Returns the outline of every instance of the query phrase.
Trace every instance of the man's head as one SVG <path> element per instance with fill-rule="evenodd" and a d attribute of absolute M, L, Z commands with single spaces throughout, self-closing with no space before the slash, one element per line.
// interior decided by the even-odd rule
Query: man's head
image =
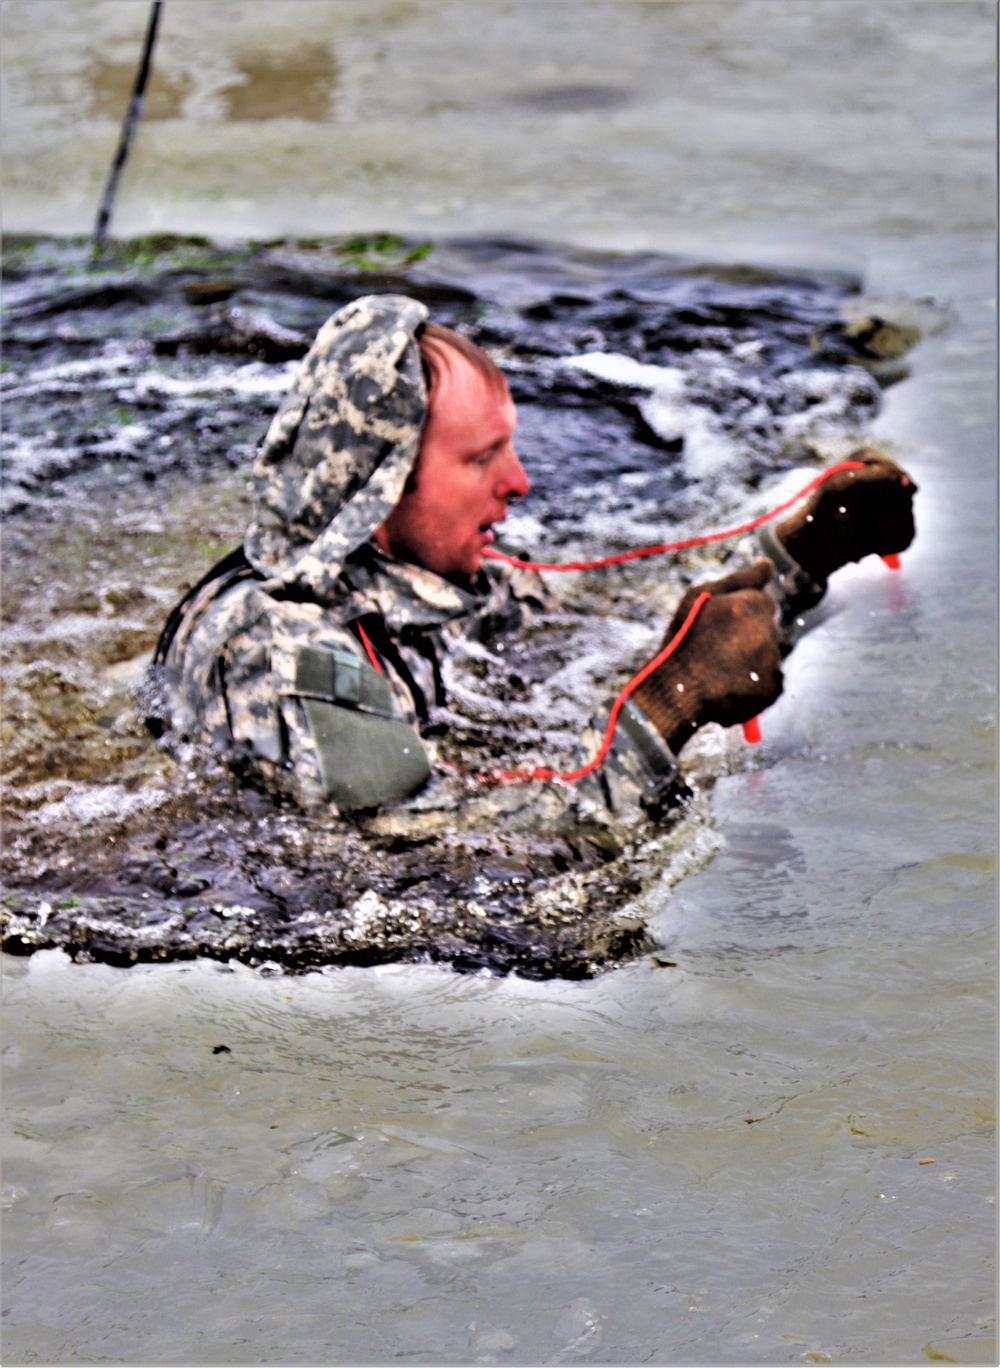
<path fill-rule="evenodd" d="M 503 375 L 489 357 L 469 341 L 438 325 L 426 324 L 417 337 L 428 395 L 427 412 L 419 453 L 401 498 L 372 538 L 384 552 L 447 576 L 474 576 L 481 567 L 483 549 L 493 541 L 492 525 L 505 519 L 509 500 L 525 496 L 530 486 L 512 443 L 517 414 Z"/>

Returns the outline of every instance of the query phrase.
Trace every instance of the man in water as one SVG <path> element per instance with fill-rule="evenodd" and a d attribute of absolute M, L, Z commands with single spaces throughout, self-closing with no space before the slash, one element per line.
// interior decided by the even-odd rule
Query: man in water
<path fill-rule="evenodd" d="M 203 736 L 305 806 L 328 802 L 345 813 L 405 802 L 435 783 L 433 752 L 425 739 L 446 699 L 441 664 L 460 635 L 486 642 L 524 626 L 548 598 L 537 576 L 483 558 L 512 501 L 524 497 L 530 484 L 513 447 L 516 413 L 504 376 L 486 353 L 455 333 L 428 322 L 425 306 L 404 296 L 359 298 L 322 327 L 268 433 L 255 466 L 255 514 L 242 547 L 215 566 L 173 611 L 157 648 L 167 722 L 180 736 Z M 913 540 L 913 483 L 898 467 L 873 453 L 861 452 L 864 469 L 835 475 L 765 539 L 766 559 L 686 593 L 664 638 L 673 636 L 701 589 L 712 593 L 678 650 L 637 688 L 621 710 L 611 750 L 591 785 L 612 810 L 638 802 L 654 817 L 669 808 L 683 788 L 675 756 L 697 729 L 711 720 L 728 726 L 754 717 L 781 694 L 782 633 L 800 612 L 818 602 L 834 569 L 865 554 L 899 552 Z"/>

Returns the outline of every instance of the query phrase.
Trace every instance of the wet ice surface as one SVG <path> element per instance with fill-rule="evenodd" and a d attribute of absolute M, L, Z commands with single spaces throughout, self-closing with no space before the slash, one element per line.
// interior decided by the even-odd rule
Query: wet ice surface
<path fill-rule="evenodd" d="M 691 750 L 697 798 L 660 831 L 629 813 L 608 828 L 582 798 L 569 822 L 531 786 L 481 793 L 465 780 L 439 778 L 412 808 L 350 823 L 306 816 L 241 783 L 195 747 L 154 746 L 140 721 L 147 700 L 134 692 L 165 613 L 184 588 L 243 537 L 252 453 L 314 332 L 334 307 L 367 290 L 408 290 L 494 352 L 506 368 L 519 409 L 519 449 L 534 486 L 504 531 L 512 549 L 554 559 L 594 556 L 735 521 L 800 487 L 819 461 L 842 456 L 864 439 L 886 383 L 905 374 L 901 358 L 921 333 L 942 326 L 941 310 L 909 302 L 867 309 L 850 278 L 705 266 L 670 257 L 587 253 L 512 241 L 445 242 L 428 257 L 419 244 L 381 244 L 382 269 L 358 272 L 335 243 L 222 249 L 192 242 L 136 247 L 94 269 L 67 243 L 14 244 L 6 358 L 8 749 L 12 789 L 5 860 L 8 949 L 67 946 L 74 955 L 120 963 L 201 955 L 294 968 L 424 957 L 471 969 L 580 977 L 650 947 L 643 891 L 669 884 L 712 854 L 705 799 L 719 774 L 757 764 L 735 740 L 709 735 Z M 754 547 L 745 543 L 563 583 L 563 605 L 521 638 L 460 651 L 449 669 L 450 724 L 441 753 L 466 771 L 567 759 L 588 718 L 653 650 L 680 589 Z"/>
<path fill-rule="evenodd" d="M 405 1355 L 424 1363 L 921 1362 L 928 1338 L 960 1340 L 974 1362 L 990 1362 L 992 1228 L 991 1092 L 975 1013 L 990 1012 L 987 995 L 963 995 L 929 932 L 957 890 L 979 914 L 961 937 L 964 957 L 990 956 L 982 870 L 940 867 L 931 892 L 916 878 L 906 890 L 907 973 L 876 986 L 869 971 L 874 937 L 838 951 L 829 938 L 795 948 L 773 922 L 742 927 L 741 944 L 687 949 L 677 970 L 640 965 L 588 985 L 475 980 L 412 965 L 268 979 L 243 968 L 205 964 L 80 971 L 55 950 L 13 964 L 6 976 L 8 1009 L 25 1017 L 8 1058 L 7 1242 L 20 1254 L 6 1281 L 14 1343 L 31 1347 L 19 1361 L 370 1363 Z M 881 954 L 898 963 L 901 924 L 880 928 Z M 943 1032 L 965 1062 L 939 1068 Z M 149 1305 L 170 1297 L 170 1333 Z M 60 1042 L 27 1069 L 43 1040 Z M 31 1307 L 40 1288 L 49 1295 L 44 1312 Z"/>

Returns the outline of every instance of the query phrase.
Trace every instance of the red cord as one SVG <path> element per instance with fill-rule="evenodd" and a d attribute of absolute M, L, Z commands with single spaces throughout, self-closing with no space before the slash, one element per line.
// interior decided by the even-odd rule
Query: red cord
<path fill-rule="evenodd" d="M 687 634 L 704 605 L 712 596 L 710 592 L 704 590 L 696 599 L 680 628 L 658 654 L 630 679 L 616 697 L 612 705 L 603 741 L 596 755 L 581 768 L 568 772 L 559 772 L 547 767 L 521 767 L 510 771 L 494 770 L 487 774 L 478 774 L 473 777 L 482 782 L 504 782 L 534 780 L 561 780 L 567 782 L 575 781 L 590 773 L 602 763 L 610 748 L 620 711 L 627 697 L 675 651 Z"/>
<path fill-rule="evenodd" d="M 561 563 L 543 563 L 521 560 L 489 547 L 484 548 L 483 555 L 516 568 L 540 571 L 564 571 L 596 569 L 645 557 L 688 549 L 697 546 L 730 538 L 754 530 L 787 510 L 809 494 L 827 479 L 838 472 L 865 468 L 863 462 L 845 461 L 833 465 L 812 480 L 796 494 L 768 512 L 737 526 L 681 540 L 638 548 L 596 560 Z"/>
<path fill-rule="evenodd" d="M 639 548 L 596 560 L 549 564 L 522 560 L 488 547 L 484 549 L 483 555 L 516 568 L 539 571 L 589 570 L 727 539 L 754 530 L 795 505 L 833 475 L 842 471 L 864 469 L 864 462 L 844 461 L 831 466 L 813 479 L 797 493 L 771 510 L 738 526 L 677 541 Z M 472 776 L 480 782 L 497 783 L 537 780 L 559 780 L 570 782 L 588 775 L 601 764 L 609 751 L 620 711 L 628 696 L 677 649 L 711 594 L 704 590 L 697 598 L 680 629 L 661 651 L 628 681 L 613 702 L 602 744 L 593 759 L 576 771 L 562 772 L 546 767 L 520 767 L 510 771 L 498 770 Z M 747 735 L 747 741 L 759 739 L 759 727 L 755 735 Z"/>

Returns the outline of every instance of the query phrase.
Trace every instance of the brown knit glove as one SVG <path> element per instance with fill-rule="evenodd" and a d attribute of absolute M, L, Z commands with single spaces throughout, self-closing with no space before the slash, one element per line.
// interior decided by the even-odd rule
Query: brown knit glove
<path fill-rule="evenodd" d="M 727 726 L 750 720 L 776 700 L 783 688 L 775 599 L 764 589 L 775 573 L 772 561 L 762 558 L 749 567 L 719 579 L 689 588 L 677 608 L 660 649 L 679 629 L 700 592 L 711 593 L 678 649 L 631 695 L 676 755 L 693 733 L 708 721 Z"/>
<path fill-rule="evenodd" d="M 822 585 L 834 570 L 870 554 L 889 555 L 907 549 L 915 533 L 912 503 L 917 486 L 903 469 L 871 449 L 861 448 L 846 459 L 864 461 L 864 470 L 838 472 L 814 491 L 804 505 L 774 527 L 775 534 L 790 556 Z"/>

